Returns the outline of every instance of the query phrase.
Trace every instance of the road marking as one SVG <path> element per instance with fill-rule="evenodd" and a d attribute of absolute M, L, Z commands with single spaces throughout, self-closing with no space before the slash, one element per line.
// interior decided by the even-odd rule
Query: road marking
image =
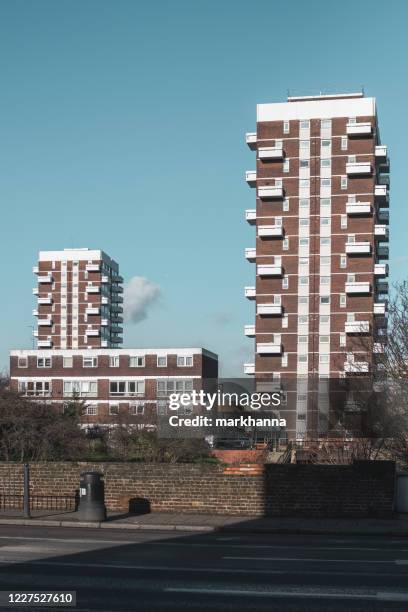
<path fill-rule="evenodd" d="M 192 593 L 214 595 L 264 597 L 280 597 L 305 598 L 305 597 L 317 599 L 353 599 L 362 600 L 367 599 L 371 600 L 392 601 L 408 601 L 408 594 L 392 592 L 370 593 L 338 593 L 319 591 L 309 592 L 311 591 L 283 591 L 279 590 L 273 591 L 261 591 L 249 590 L 227 589 L 183 588 L 170 587 L 163 589 L 167 592 L 182 593 Z"/>
<path fill-rule="evenodd" d="M 336 559 L 314 558 L 305 558 L 297 557 L 293 558 L 283 557 L 255 557 L 233 556 L 223 556 L 222 559 L 229 560 L 238 560 L 261 561 L 280 561 L 295 562 L 293 561 L 302 562 L 341 563 L 373 563 L 382 564 L 393 563 L 397 563 L 398 560 L 393 560 L 349 559 Z M 403 562 L 398 564 L 404 564 Z M 408 560 L 405 561 L 408 563 Z"/>

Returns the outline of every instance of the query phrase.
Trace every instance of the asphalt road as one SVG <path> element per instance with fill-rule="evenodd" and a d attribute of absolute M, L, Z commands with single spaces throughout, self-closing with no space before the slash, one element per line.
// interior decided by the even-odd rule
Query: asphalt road
<path fill-rule="evenodd" d="M 408 611 L 408 539 L 379 537 L 331 536 L 200 534 L 161 531 L 153 532 L 86 529 L 1 526 L 0 531 L 0 590 L 46 592 L 52 590 L 77 590 L 77 612 L 87 610 L 140 612 L 227 611 L 242 612 L 275 611 L 279 612 L 340 611 L 381 612 L 391 610 Z M 35 611 L 45 608 L 24 608 Z"/>

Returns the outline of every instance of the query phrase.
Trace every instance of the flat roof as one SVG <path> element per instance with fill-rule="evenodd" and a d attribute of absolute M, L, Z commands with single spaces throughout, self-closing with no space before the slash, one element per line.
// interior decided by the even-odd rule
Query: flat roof
<path fill-rule="evenodd" d="M 182 347 L 176 348 L 172 347 L 164 348 L 108 348 L 95 348 L 69 349 L 60 349 L 56 348 L 48 349 L 14 349 L 10 350 L 10 357 L 33 356 L 44 357 L 61 356 L 66 357 L 96 354 L 101 355 L 126 355 L 130 356 L 157 355 L 161 355 L 176 354 L 181 356 L 195 354 L 202 354 L 217 360 L 219 359 L 217 354 L 201 347 Z"/>

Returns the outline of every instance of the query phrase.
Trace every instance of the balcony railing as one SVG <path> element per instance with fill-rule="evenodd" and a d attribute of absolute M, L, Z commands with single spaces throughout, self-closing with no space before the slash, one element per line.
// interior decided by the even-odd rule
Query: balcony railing
<path fill-rule="evenodd" d="M 282 266 L 280 263 L 279 265 L 273 264 L 262 264 L 257 266 L 257 274 L 260 276 L 264 277 L 273 276 L 278 276 L 276 277 L 282 276 L 283 271 Z"/>
<path fill-rule="evenodd" d="M 381 209 L 377 211 L 377 217 L 378 221 L 384 224 L 388 224 L 389 222 L 389 211 L 387 210 L 381 210 Z"/>
<path fill-rule="evenodd" d="M 38 276 L 38 283 L 43 284 L 45 284 L 52 283 L 53 279 L 52 275 L 51 274 L 48 274 L 44 275 Z"/>
<path fill-rule="evenodd" d="M 266 160 L 281 160 L 284 156 L 284 152 L 282 147 L 267 147 L 263 148 L 258 148 L 258 153 L 259 159 Z"/>
<path fill-rule="evenodd" d="M 385 302 L 377 302 L 375 303 L 374 304 L 374 314 L 377 315 L 385 315 L 386 313 L 387 307 L 387 303 Z"/>
<path fill-rule="evenodd" d="M 244 288 L 245 293 L 245 297 L 250 300 L 254 300 L 256 297 L 256 288 L 253 286 L 248 286 Z"/>
<path fill-rule="evenodd" d="M 283 236 L 283 228 L 282 226 L 274 225 L 265 225 L 263 226 L 258 226 L 258 236 L 262 238 L 282 238 Z"/>
<path fill-rule="evenodd" d="M 346 171 L 347 175 L 351 176 L 360 175 L 368 175 L 372 173 L 372 168 L 369 162 L 351 162 L 346 164 Z"/>
<path fill-rule="evenodd" d="M 345 287 L 346 293 L 349 294 L 369 294 L 370 292 L 370 283 L 368 282 L 346 282 Z"/>
<path fill-rule="evenodd" d="M 86 315 L 99 315 L 100 313 L 100 308 L 98 307 L 87 307 L 86 310 Z"/>
<path fill-rule="evenodd" d="M 254 375 L 255 373 L 255 364 L 253 363 L 245 363 L 244 366 L 244 373 L 248 375 Z"/>
<path fill-rule="evenodd" d="M 380 205 L 382 206 L 387 206 L 388 204 L 388 186 L 386 185 L 377 184 L 376 186 L 375 184 L 375 199 L 382 204 Z"/>
<path fill-rule="evenodd" d="M 370 325 L 369 321 L 356 321 L 352 322 L 346 322 L 345 325 L 345 333 L 352 334 L 360 334 L 365 333 L 363 334 L 369 333 L 370 329 Z"/>
<path fill-rule="evenodd" d="M 37 299 L 38 305 L 51 305 L 53 302 L 53 300 L 51 296 L 46 296 L 48 297 L 38 297 L 38 301 Z"/>
<path fill-rule="evenodd" d="M 101 268 L 101 265 L 98 263 L 89 263 L 91 264 L 86 264 L 86 271 L 89 272 L 99 272 Z"/>
<path fill-rule="evenodd" d="M 246 171 L 245 177 L 247 184 L 251 187 L 257 186 L 256 185 L 257 176 L 256 171 Z"/>
<path fill-rule="evenodd" d="M 250 262 L 254 262 L 256 259 L 256 248 L 249 247 L 251 248 L 245 248 L 245 255 L 246 259 Z"/>
<path fill-rule="evenodd" d="M 377 246 L 376 253 L 378 258 L 383 259 L 388 259 L 389 255 L 389 247 L 386 245 L 381 244 Z"/>
<path fill-rule="evenodd" d="M 257 343 L 256 348 L 257 355 L 258 354 L 281 354 L 282 350 L 282 346 L 281 342 L 276 343 L 270 342 L 266 342 L 268 343 Z"/>
<path fill-rule="evenodd" d="M 39 274 L 39 266 L 37 265 L 38 266 L 33 266 L 32 271 L 35 274 Z"/>
<path fill-rule="evenodd" d="M 256 132 L 249 132 L 251 133 L 246 133 L 246 143 L 251 150 L 255 150 L 257 145 L 257 136 Z"/>
<path fill-rule="evenodd" d="M 370 242 L 363 241 L 365 242 L 347 242 L 345 246 L 346 246 L 346 253 L 349 254 L 370 254 L 371 250 L 371 246 Z"/>
<path fill-rule="evenodd" d="M 375 147 L 375 157 L 378 164 L 378 168 L 380 172 L 388 173 L 390 170 L 390 162 L 389 162 L 387 146 L 383 145 L 379 145 Z"/>
<path fill-rule="evenodd" d="M 47 326 L 52 326 L 53 324 L 52 318 L 50 317 L 46 317 L 48 318 L 39 318 L 37 323 L 39 327 L 40 326 L 44 327 Z"/>
<path fill-rule="evenodd" d="M 369 215 L 372 211 L 371 202 L 346 202 L 346 211 L 349 216 L 355 215 Z"/>
<path fill-rule="evenodd" d="M 91 337 L 98 337 L 100 334 L 100 330 L 98 329 L 86 329 L 85 332 L 86 336 Z"/>
<path fill-rule="evenodd" d="M 347 135 L 352 136 L 364 136 L 371 135 L 372 131 L 372 127 L 371 123 L 365 122 L 360 123 L 348 123 L 346 129 Z"/>
<path fill-rule="evenodd" d="M 244 332 L 245 336 L 250 337 L 254 337 L 255 335 L 255 325 L 245 325 L 244 328 Z"/>
<path fill-rule="evenodd" d="M 266 316 L 281 315 L 283 310 L 282 306 L 277 304 L 258 304 L 257 307 L 257 314 L 261 316 Z"/>
<path fill-rule="evenodd" d="M 38 340 L 37 343 L 37 347 L 40 348 L 52 348 L 53 344 L 52 340 L 46 339 L 48 340 Z"/>
<path fill-rule="evenodd" d="M 388 264 L 380 263 L 374 265 L 374 272 L 375 276 L 387 276 L 389 272 L 389 269 Z"/>
<path fill-rule="evenodd" d="M 374 234 L 377 239 L 386 240 L 388 240 L 389 236 L 389 230 L 387 225 L 380 224 L 382 225 L 375 225 L 374 230 Z"/>
<path fill-rule="evenodd" d="M 99 287 L 101 286 L 95 286 L 90 285 L 86 286 L 86 292 L 92 294 L 96 294 L 100 293 L 101 288 Z"/>
<path fill-rule="evenodd" d="M 263 186 L 258 188 L 258 194 L 259 198 L 264 199 L 282 199 L 284 195 L 283 187 L 277 186 Z"/>
<path fill-rule="evenodd" d="M 247 222 L 251 225 L 255 224 L 256 222 L 256 210 L 254 209 L 247 209 L 245 212 L 245 217 Z"/>

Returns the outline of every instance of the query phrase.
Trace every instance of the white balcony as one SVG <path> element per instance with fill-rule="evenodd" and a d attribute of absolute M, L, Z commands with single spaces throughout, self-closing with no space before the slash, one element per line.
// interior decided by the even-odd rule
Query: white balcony
<path fill-rule="evenodd" d="M 375 148 L 375 155 L 376 159 L 381 160 L 386 160 L 387 158 L 387 146 L 385 145 L 377 145 Z"/>
<path fill-rule="evenodd" d="M 346 129 L 347 135 L 352 136 L 361 136 L 370 135 L 372 132 L 372 127 L 371 123 L 348 123 Z"/>
<path fill-rule="evenodd" d="M 352 243 L 346 243 L 346 253 L 349 254 L 370 254 L 371 250 L 371 246 L 370 242 L 356 242 Z"/>
<path fill-rule="evenodd" d="M 364 175 L 368 175 L 372 173 L 372 168 L 369 162 L 356 162 L 352 163 L 346 163 L 346 171 L 347 175 L 352 176 Z"/>
<path fill-rule="evenodd" d="M 346 322 L 345 325 L 345 333 L 350 334 L 354 334 L 369 333 L 370 327 L 369 321 L 355 321 L 353 322 Z"/>
<path fill-rule="evenodd" d="M 384 344 L 377 342 L 376 341 L 373 345 L 373 353 L 378 354 L 384 353 L 385 349 L 385 348 Z"/>
<path fill-rule="evenodd" d="M 262 187 L 258 187 L 258 194 L 259 198 L 264 199 L 282 199 L 284 194 L 283 187 L 275 186 L 264 186 Z"/>
<path fill-rule="evenodd" d="M 52 326 L 53 322 L 51 317 L 46 317 L 48 318 L 39 318 L 38 321 L 38 326 L 42 326 L 44 327 L 48 326 Z"/>
<path fill-rule="evenodd" d="M 257 141 L 257 134 L 252 132 L 248 133 L 246 133 L 246 143 L 251 150 L 255 150 L 256 149 Z"/>
<path fill-rule="evenodd" d="M 100 330 L 98 329 L 86 329 L 85 332 L 86 336 L 91 337 L 98 337 L 100 334 Z"/>
<path fill-rule="evenodd" d="M 254 375 L 255 373 L 255 364 L 253 363 L 245 363 L 244 366 L 244 373 L 248 375 Z"/>
<path fill-rule="evenodd" d="M 39 291 L 38 287 L 36 287 L 32 289 L 32 291 L 33 295 L 37 295 L 38 297 Z"/>
<path fill-rule="evenodd" d="M 366 215 L 371 214 L 372 208 L 370 202 L 346 202 L 346 211 L 348 215 Z"/>
<path fill-rule="evenodd" d="M 260 148 L 258 149 L 258 153 L 259 159 L 266 160 L 279 160 L 283 158 L 284 156 L 284 152 L 282 147 L 266 147 L 264 148 Z"/>
<path fill-rule="evenodd" d="M 378 303 L 374 303 L 374 314 L 377 315 L 384 315 L 386 314 L 387 306 L 385 302 L 376 302 Z"/>
<path fill-rule="evenodd" d="M 245 255 L 246 259 L 250 262 L 254 262 L 256 259 L 256 248 L 249 247 L 251 248 L 245 248 Z"/>
<path fill-rule="evenodd" d="M 282 226 L 272 225 L 265 225 L 263 226 L 258 226 L 258 236 L 262 238 L 282 238 L 283 236 L 283 228 Z"/>
<path fill-rule="evenodd" d="M 44 275 L 38 276 L 38 283 L 43 284 L 45 284 L 52 283 L 53 279 L 51 274 L 48 274 Z"/>
<path fill-rule="evenodd" d="M 101 277 L 101 282 L 105 284 L 110 283 L 110 279 L 108 275 L 104 274 Z"/>
<path fill-rule="evenodd" d="M 245 212 L 245 216 L 246 220 L 250 225 L 254 225 L 256 222 L 256 210 L 254 209 L 247 209 Z"/>
<path fill-rule="evenodd" d="M 282 267 L 281 265 L 269 264 L 262 264 L 257 266 L 257 273 L 259 276 L 266 277 L 278 277 L 282 276 L 282 271 L 283 273 Z"/>
<path fill-rule="evenodd" d="M 381 240 L 388 240 L 389 236 L 389 230 L 387 225 L 375 225 L 374 230 L 374 236 Z"/>
<path fill-rule="evenodd" d="M 102 327 L 106 327 L 109 326 L 109 319 L 105 318 L 102 318 L 101 321 L 101 325 Z"/>
<path fill-rule="evenodd" d="M 96 263 L 89 263 L 91 264 L 86 264 L 86 271 L 89 272 L 99 272 L 100 270 L 100 264 Z"/>
<path fill-rule="evenodd" d="M 257 314 L 261 316 L 271 316 L 282 315 L 282 311 L 283 309 L 281 305 L 275 304 L 258 304 L 257 307 Z"/>
<path fill-rule="evenodd" d="M 370 283 L 368 282 L 346 282 L 345 287 L 346 293 L 349 294 L 370 294 Z"/>
<path fill-rule="evenodd" d="M 244 328 L 244 332 L 245 336 L 250 337 L 254 337 L 255 335 L 255 325 L 245 325 Z"/>
<path fill-rule="evenodd" d="M 95 286 L 90 285 L 86 286 L 86 292 L 90 294 L 96 294 L 100 293 L 100 286 Z"/>
<path fill-rule="evenodd" d="M 256 348 L 257 355 L 258 354 L 281 354 L 282 350 L 282 346 L 280 341 L 279 343 L 267 342 L 269 343 L 257 343 Z"/>
<path fill-rule="evenodd" d="M 106 305 L 110 304 L 109 303 L 109 298 L 105 296 L 102 296 L 101 299 L 101 304 Z"/>
<path fill-rule="evenodd" d="M 383 203 L 383 201 L 387 200 L 388 198 L 388 186 L 379 184 L 375 186 L 375 198 Z"/>
<path fill-rule="evenodd" d="M 37 342 L 37 346 L 39 349 L 42 348 L 52 348 L 53 344 L 52 340 L 48 339 L 46 340 L 38 340 Z"/>
<path fill-rule="evenodd" d="M 33 266 L 32 271 L 34 274 L 38 274 L 39 272 L 39 266 Z"/>
<path fill-rule="evenodd" d="M 346 362 L 344 365 L 344 371 L 347 373 L 365 373 L 369 372 L 369 363 L 364 361 L 358 361 L 356 362 Z"/>
<path fill-rule="evenodd" d="M 374 272 L 375 276 L 381 276 L 379 277 L 387 276 L 389 271 L 388 264 L 375 264 L 374 267 Z"/>
<path fill-rule="evenodd" d="M 53 302 L 53 300 L 51 296 L 46 296 L 48 297 L 38 297 L 38 301 L 37 299 L 38 305 L 51 305 Z M 38 294 L 38 291 L 37 292 Z"/>
<path fill-rule="evenodd" d="M 98 307 L 87 307 L 86 310 L 86 315 L 99 315 L 100 313 L 100 308 Z"/>
<path fill-rule="evenodd" d="M 38 309 L 33 309 L 32 311 L 32 315 L 34 316 L 38 316 Z"/>
<path fill-rule="evenodd" d="M 254 300 L 256 297 L 256 288 L 253 286 L 248 286 L 244 288 L 245 293 L 245 297 L 250 300 Z"/>
<path fill-rule="evenodd" d="M 256 184 L 257 176 L 256 171 L 246 171 L 245 176 L 246 181 L 249 186 L 252 187 L 256 186 Z"/>

